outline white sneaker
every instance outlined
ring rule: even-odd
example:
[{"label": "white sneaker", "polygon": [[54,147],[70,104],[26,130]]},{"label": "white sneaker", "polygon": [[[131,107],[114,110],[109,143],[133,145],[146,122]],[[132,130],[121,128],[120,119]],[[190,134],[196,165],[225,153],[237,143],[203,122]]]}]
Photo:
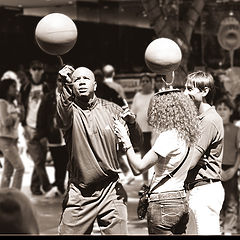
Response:
[{"label": "white sneaker", "polygon": [[57,186],[55,186],[50,189],[52,190],[50,190],[45,194],[45,198],[54,198],[62,196],[61,192],[58,190]]}]

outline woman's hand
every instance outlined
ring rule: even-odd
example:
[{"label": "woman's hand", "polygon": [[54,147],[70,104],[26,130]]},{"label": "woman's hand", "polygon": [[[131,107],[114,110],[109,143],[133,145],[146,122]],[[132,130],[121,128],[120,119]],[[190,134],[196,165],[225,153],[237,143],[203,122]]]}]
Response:
[{"label": "woman's hand", "polygon": [[130,139],[128,135],[127,129],[125,127],[120,121],[116,119],[115,121],[114,119],[114,132],[118,138],[119,142],[122,142],[123,143],[123,147],[126,149],[130,148],[132,145]]},{"label": "woman's hand", "polygon": [[127,123],[133,124],[135,123],[136,115],[132,113],[130,109],[129,108],[127,101],[124,98],[123,102],[124,100],[125,104],[126,105],[122,106],[123,111],[124,112],[120,113],[120,117],[124,119]]}]

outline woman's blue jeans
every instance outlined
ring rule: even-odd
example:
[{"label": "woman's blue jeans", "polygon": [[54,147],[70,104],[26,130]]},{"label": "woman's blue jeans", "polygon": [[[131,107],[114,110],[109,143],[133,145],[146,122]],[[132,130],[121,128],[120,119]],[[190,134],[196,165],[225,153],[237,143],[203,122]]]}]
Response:
[{"label": "woman's blue jeans", "polygon": [[21,189],[24,172],[24,165],[20,156],[18,149],[17,143],[17,139],[15,139],[4,137],[0,137],[0,150],[2,151],[4,158],[4,163],[2,176],[1,183],[1,188],[8,187],[6,188],[11,187],[19,189]]},{"label": "woman's blue jeans", "polygon": [[[186,227],[188,222],[189,216],[189,211],[187,199],[186,197],[179,197],[178,192],[171,192],[168,198],[156,200],[156,198],[152,199],[150,198],[147,214],[148,230],[149,234],[161,234],[165,235],[182,234],[186,232]],[[161,195],[161,193],[158,194]]]}]

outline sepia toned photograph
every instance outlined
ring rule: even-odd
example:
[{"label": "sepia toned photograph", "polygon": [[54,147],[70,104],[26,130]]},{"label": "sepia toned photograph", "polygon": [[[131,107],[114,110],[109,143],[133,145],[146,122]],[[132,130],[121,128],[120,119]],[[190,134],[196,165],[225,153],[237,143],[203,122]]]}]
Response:
[{"label": "sepia toned photograph", "polygon": [[176,237],[227,237],[240,235],[240,50],[240,0],[0,0],[0,237],[24,236],[39,237],[57,236],[86,237],[133,237],[142,238],[167,236]]}]

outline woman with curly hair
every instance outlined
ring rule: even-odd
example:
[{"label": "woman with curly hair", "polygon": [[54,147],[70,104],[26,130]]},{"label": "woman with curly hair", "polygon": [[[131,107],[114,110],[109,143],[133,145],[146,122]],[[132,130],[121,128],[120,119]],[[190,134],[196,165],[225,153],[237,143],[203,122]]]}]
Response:
[{"label": "woman with curly hair", "polygon": [[147,211],[148,230],[149,234],[164,234],[168,235],[185,233],[188,220],[188,204],[184,187],[184,181],[187,175],[191,160],[187,156],[189,152],[189,148],[196,142],[199,134],[198,127],[197,109],[191,99],[178,89],[171,89],[158,92],[152,98],[148,111],[148,123],[158,135],[157,139],[152,147],[140,161],[138,157],[135,153],[125,128],[120,122],[116,120],[115,125],[115,131],[120,141],[124,144],[128,161],[135,176],[154,166],[155,172],[150,187],[150,192],[148,201],[149,205]]}]

